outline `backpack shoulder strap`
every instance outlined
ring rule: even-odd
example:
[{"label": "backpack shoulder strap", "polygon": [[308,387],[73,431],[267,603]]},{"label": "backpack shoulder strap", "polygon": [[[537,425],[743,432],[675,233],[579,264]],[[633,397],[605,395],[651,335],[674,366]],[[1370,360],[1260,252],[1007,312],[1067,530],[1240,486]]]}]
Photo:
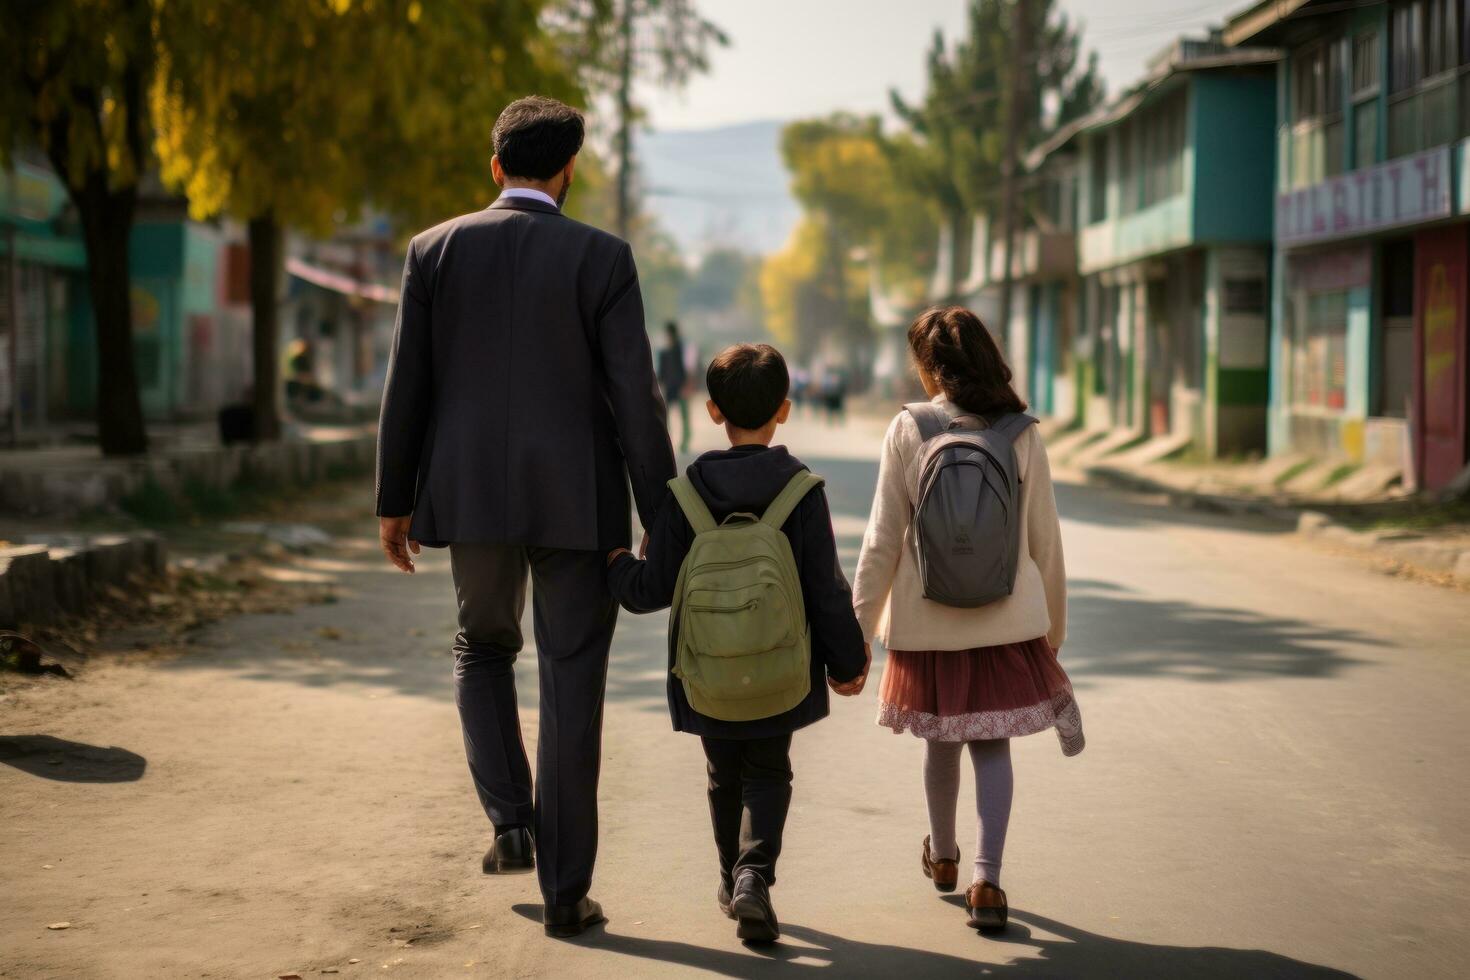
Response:
[{"label": "backpack shoulder strap", "polygon": [[914,419],[917,424],[922,441],[926,442],[947,431],[952,421],[947,412],[932,402],[918,402],[905,405],[905,409]]},{"label": "backpack shoulder strap", "polygon": [[1036,418],[1024,413],[1008,413],[999,417],[989,426],[989,430],[1008,444],[1013,444],[1029,426],[1038,422]]},{"label": "backpack shoulder strap", "polygon": [[823,485],[825,480],[808,470],[803,469],[792,478],[781,492],[766,509],[760,521],[778,529],[782,527],[801,500],[812,490]]},{"label": "backpack shoulder strap", "polygon": [[680,476],[668,481],[668,486],[696,535],[715,529],[717,525],[707,505],[687,476]]}]

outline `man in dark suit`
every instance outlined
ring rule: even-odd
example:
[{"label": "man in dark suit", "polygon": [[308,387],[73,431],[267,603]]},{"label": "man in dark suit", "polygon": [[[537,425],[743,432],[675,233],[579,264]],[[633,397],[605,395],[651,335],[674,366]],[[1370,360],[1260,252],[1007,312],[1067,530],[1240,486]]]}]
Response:
[{"label": "man in dark suit", "polygon": [[[538,869],[548,934],[573,936],[603,917],[588,895],[597,846],[596,797],[607,659],[618,610],[605,581],[605,555],[630,541],[629,481],[642,524],[648,528],[676,470],[650,351],[636,270],[628,244],[561,214],[585,131],[579,112],[550,98],[529,97],[508,105],[494,126],[493,175],[504,191],[490,207],[423,232],[410,242],[381,415],[377,467],[377,509],[382,547],[393,564],[410,573],[419,546],[448,546],[459,609],[455,656],[456,695],[472,779],[496,835],[482,866],[488,874]],[[517,712],[513,665],[523,643],[520,626],[528,576],[533,580],[534,632],[541,678],[540,725],[534,793]]]}]

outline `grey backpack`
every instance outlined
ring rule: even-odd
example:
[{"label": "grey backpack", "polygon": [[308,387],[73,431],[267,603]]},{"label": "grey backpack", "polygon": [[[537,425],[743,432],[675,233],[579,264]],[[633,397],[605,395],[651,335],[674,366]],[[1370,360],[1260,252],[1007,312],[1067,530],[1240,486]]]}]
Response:
[{"label": "grey backpack", "polygon": [[926,402],[904,406],[916,422],[921,436],[919,494],[913,517],[919,570],[924,597],[948,606],[972,609],[1011,595],[1018,567],[1021,524],[1021,484],[1013,442],[1037,419],[1021,413],[1004,413],[982,429],[961,424],[981,417],[969,414],[954,416],[937,404]]}]

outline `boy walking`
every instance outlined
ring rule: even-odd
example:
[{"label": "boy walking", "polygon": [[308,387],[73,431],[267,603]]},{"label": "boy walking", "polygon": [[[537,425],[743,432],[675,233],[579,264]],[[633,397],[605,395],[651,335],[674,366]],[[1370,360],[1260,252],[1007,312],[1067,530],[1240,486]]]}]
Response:
[{"label": "boy walking", "polygon": [[[722,912],[739,921],[737,936],[751,942],[774,942],[780,930],[770,899],[791,795],[791,733],[828,715],[828,688],[848,697],[862,691],[871,658],[853,612],[850,589],[839,564],[827,501],[817,478],[783,447],[769,445],[790,411],[788,371],[780,352],[764,344],[731,346],[712,360],[707,373],[710,418],[725,428],[731,447],[699,456],[660,508],[650,530],[647,560],[639,561],[623,548],[609,554],[609,583],[613,595],[629,612],[647,613],[675,605],[670,624],[669,701],[674,729],[700,736],[707,760],[709,805],[721,874],[717,900]],[[786,575],[794,576],[800,595],[787,604]]]}]

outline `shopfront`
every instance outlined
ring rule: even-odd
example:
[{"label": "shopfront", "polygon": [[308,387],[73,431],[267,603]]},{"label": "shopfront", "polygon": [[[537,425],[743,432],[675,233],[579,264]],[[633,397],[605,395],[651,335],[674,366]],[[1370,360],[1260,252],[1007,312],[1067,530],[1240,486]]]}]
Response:
[{"label": "shopfront", "polygon": [[1284,252],[1281,315],[1277,338],[1282,375],[1273,405],[1273,449],[1404,469],[1407,483],[1433,489],[1451,480],[1466,463],[1466,316],[1467,226],[1459,218],[1453,196],[1454,147],[1442,146],[1280,194],[1277,204],[1277,239]]},{"label": "shopfront", "polygon": [[1466,294],[1467,270],[1467,227],[1459,224],[1416,234],[1414,245],[1414,385],[1416,409],[1413,420],[1415,457],[1420,483],[1427,488],[1438,488],[1450,482],[1466,464],[1467,425]]}]

